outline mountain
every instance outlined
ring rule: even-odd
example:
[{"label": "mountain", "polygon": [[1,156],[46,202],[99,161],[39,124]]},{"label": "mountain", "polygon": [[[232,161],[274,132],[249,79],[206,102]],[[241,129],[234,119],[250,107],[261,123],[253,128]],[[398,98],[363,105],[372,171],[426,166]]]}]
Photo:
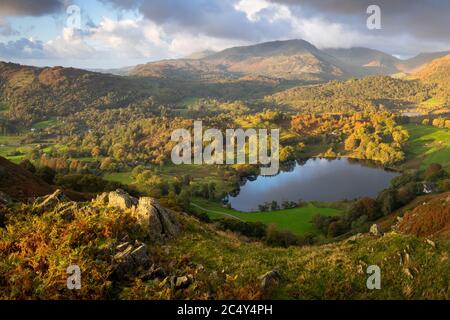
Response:
[{"label": "mountain", "polygon": [[[425,81],[446,84],[450,85],[450,54],[446,55],[446,56],[438,58],[427,64],[418,69],[413,75]],[[449,86],[447,86],[448,91]]]},{"label": "mountain", "polygon": [[116,75],[121,76],[127,76],[129,73],[134,67],[135,66],[131,66],[127,67],[120,68],[104,69],[88,69],[88,71],[99,73]]},{"label": "mountain", "polygon": [[187,59],[194,59],[194,60],[198,59],[202,59],[207,57],[216,53],[216,51],[210,50],[205,50],[203,51],[195,52],[191,54],[184,58]]},{"label": "mountain", "polygon": [[337,66],[332,63],[333,58],[304,40],[289,40],[287,41],[274,41],[248,46],[231,48],[212,54],[200,59],[184,59],[160,61],[138,66],[129,74],[140,76],[160,76],[170,78],[183,78],[189,80],[207,80],[225,78],[238,78],[246,76],[260,76],[293,80],[327,80],[345,77],[344,72]]},{"label": "mountain", "polygon": [[437,52],[421,53],[418,55],[410,59],[402,61],[397,65],[397,68],[401,71],[409,73],[413,73],[417,71],[422,67],[436,59],[443,57],[450,54],[450,51],[444,51],[442,52]]},{"label": "mountain", "polygon": [[372,75],[389,75],[404,72],[409,73],[436,58],[444,56],[447,52],[424,53],[407,60],[401,60],[391,55],[380,51],[362,47],[320,50],[310,43],[304,40],[288,40],[267,42],[248,46],[234,47],[215,53],[209,51],[198,53],[183,59],[176,59],[153,62],[135,67],[129,74],[136,76],[153,77],[192,81],[214,81],[252,76],[259,76],[291,80],[321,80],[342,79]]},{"label": "mountain", "polygon": [[398,72],[396,65],[400,62],[398,59],[390,55],[380,51],[361,47],[354,47],[356,48],[342,49],[344,48],[336,49],[325,49],[324,51],[336,59],[335,63],[337,64],[349,74],[359,75],[363,76],[368,75],[374,75],[383,74],[381,75],[392,74]]}]

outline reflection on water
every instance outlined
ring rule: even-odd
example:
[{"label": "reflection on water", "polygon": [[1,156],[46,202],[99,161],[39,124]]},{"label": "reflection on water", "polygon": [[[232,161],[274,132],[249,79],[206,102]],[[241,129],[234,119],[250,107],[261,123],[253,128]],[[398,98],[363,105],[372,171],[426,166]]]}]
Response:
[{"label": "reflection on water", "polygon": [[228,198],[229,202],[234,209],[246,212],[257,211],[258,205],[275,200],[280,204],[284,201],[297,201],[301,199],[307,201],[335,201],[347,199],[352,199],[365,196],[374,197],[382,190],[389,186],[390,180],[399,174],[375,166],[345,158],[333,159],[313,158],[301,164],[294,164],[286,170],[275,176],[259,176],[255,181],[247,181],[240,189],[239,194],[235,193]]}]

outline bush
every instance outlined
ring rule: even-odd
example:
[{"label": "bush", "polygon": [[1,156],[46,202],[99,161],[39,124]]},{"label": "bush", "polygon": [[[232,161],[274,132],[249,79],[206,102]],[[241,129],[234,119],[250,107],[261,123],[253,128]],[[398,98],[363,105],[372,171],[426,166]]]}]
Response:
[{"label": "bush", "polygon": [[360,199],[355,203],[353,204],[349,211],[349,219],[352,221],[356,220],[360,217],[364,215],[370,220],[374,220],[380,217],[381,215],[377,202],[373,199],[369,198],[364,198]]},{"label": "bush", "polygon": [[444,171],[442,166],[441,165],[436,163],[431,163],[427,168],[424,173],[424,178],[428,181],[433,181],[438,179],[444,176],[445,175],[445,171]]},{"label": "bush", "polygon": [[291,232],[287,231],[279,231],[274,225],[270,225],[267,230],[267,234],[265,239],[265,243],[268,245],[273,246],[279,246],[284,247],[295,246],[301,244],[301,239],[296,235]]},{"label": "bush", "polygon": [[123,189],[124,187],[123,185],[117,182],[113,182],[107,181],[100,177],[90,174],[70,174],[68,175],[58,175],[55,181],[56,185],[60,186],[66,189],[69,189],[80,192],[88,192],[92,193],[108,191],[112,191],[120,188]]},{"label": "bush", "polygon": [[47,166],[46,166],[39,168],[36,172],[36,176],[37,176],[49,184],[53,184],[54,183],[54,179],[56,174],[55,170],[54,170]]},{"label": "bush", "polygon": [[221,219],[217,221],[219,226],[221,229],[236,232],[248,237],[260,239],[263,239],[266,235],[267,226],[260,222],[245,222],[233,219]]}]

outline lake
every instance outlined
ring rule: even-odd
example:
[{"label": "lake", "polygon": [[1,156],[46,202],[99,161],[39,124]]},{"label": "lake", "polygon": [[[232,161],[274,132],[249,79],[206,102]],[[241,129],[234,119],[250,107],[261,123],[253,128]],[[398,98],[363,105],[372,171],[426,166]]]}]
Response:
[{"label": "lake", "polygon": [[246,181],[241,187],[239,193],[228,196],[228,201],[233,209],[245,212],[258,211],[258,205],[275,200],[280,204],[284,201],[297,201],[301,199],[305,201],[335,201],[365,197],[375,197],[379,192],[388,187],[391,179],[399,175],[395,172],[385,170],[379,167],[358,161],[345,158],[332,159],[318,158],[312,158],[301,164],[296,163],[287,171],[281,171],[277,176],[260,176],[255,179]]}]

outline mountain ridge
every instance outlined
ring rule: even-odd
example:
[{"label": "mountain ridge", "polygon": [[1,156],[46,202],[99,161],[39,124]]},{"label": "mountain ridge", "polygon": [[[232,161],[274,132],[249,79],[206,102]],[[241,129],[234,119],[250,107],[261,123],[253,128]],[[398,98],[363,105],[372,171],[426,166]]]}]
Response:
[{"label": "mountain ridge", "polygon": [[361,47],[330,49],[319,49],[307,41],[301,39],[271,41],[245,46],[239,46],[228,48],[218,52],[198,56],[193,59],[188,58],[164,60],[151,62],[137,66],[130,71],[129,75],[136,76],[152,76],[168,78],[185,78],[191,80],[204,80],[220,78],[238,78],[244,76],[261,76],[292,80],[335,80],[372,75],[389,75],[401,72],[410,73],[435,59],[447,55],[447,51],[423,53],[406,60],[402,60],[379,50]]}]

